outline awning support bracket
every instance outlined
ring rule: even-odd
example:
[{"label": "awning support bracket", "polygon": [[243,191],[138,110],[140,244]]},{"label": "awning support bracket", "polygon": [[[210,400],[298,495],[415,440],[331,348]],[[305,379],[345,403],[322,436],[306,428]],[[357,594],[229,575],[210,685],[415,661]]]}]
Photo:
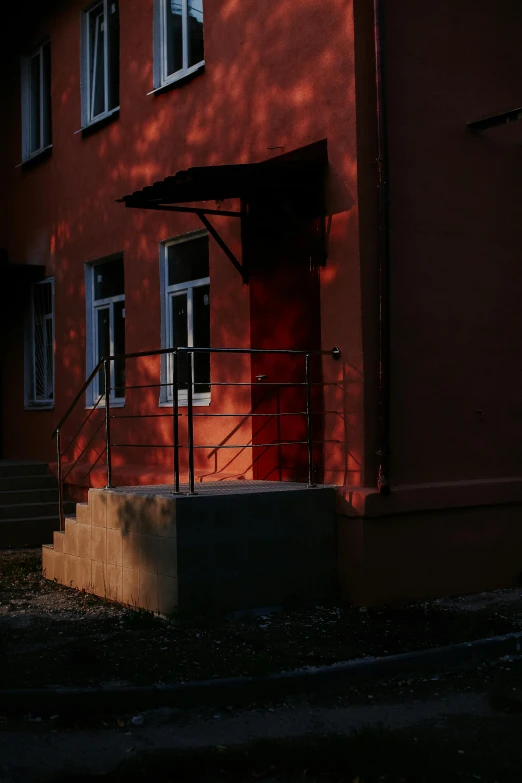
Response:
[{"label": "awning support bracket", "polygon": [[521,107],[496,115],[483,118],[468,123],[468,127],[473,130],[482,131],[494,127],[516,121],[522,120],[522,107]]},{"label": "awning support bracket", "polygon": [[[151,203],[145,203],[143,204],[137,204],[127,205],[127,208],[138,208],[179,213],[192,214],[200,215],[200,214],[226,217],[241,218],[247,217],[245,212],[212,209],[174,205],[159,203],[155,204]],[[121,200],[118,200],[118,203],[125,203]]]},{"label": "awning support bracket", "polygon": [[248,275],[246,269],[238,260],[234,254],[218,232],[209,220],[203,211],[198,211],[197,214],[200,220],[231,262],[242,278],[244,283],[248,283]]}]

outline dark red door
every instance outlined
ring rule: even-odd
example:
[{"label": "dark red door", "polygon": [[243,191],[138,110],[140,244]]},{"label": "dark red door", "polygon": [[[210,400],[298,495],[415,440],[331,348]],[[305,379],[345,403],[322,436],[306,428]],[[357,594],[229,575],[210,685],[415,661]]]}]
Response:
[{"label": "dark red door", "polygon": [[[306,226],[301,233],[285,214],[261,218],[252,210],[252,226],[249,238],[250,298],[251,314],[251,348],[318,350],[321,344],[320,322],[319,273],[310,256],[310,244],[306,239]],[[254,355],[252,359],[252,406],[253,418],[253,466],[255,479],[305,481],[308,475],[307,436],[305,370],[305,356],[271,355]],[[322,474],[321,415],[314,415],[314,475]],[[317,384],[313,389],[313,408],[317,414],[321,408],[322,390]],[[319,380],[321,363],[316,357],[312,363],[313,381]]]}]

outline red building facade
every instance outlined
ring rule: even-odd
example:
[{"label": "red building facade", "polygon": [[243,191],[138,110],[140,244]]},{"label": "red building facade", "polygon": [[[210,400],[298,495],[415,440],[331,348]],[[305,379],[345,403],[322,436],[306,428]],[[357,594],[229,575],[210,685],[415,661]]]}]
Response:
[{"label": "red building facade", "polygon": [[[27,20],[6,48],[2,95],[7,117],[1,155],[5,199],[0,226],[5,259],[1,429],[2,457],[55,460],[51,434],[103,352],[140,352],[187,344],[227,348],[341,350],[340,362],[324,356],[313,377],[322,381],[313,465],[319,479],[339,485],[339,572],[344,597],[371,602],[511,584],[522,569],[516,550],[521,494],[518,336],[520,329],[518,243],[521,221],[519,127],[510,125],[483,131],[470,130],[468,122],[519,105],[521,12],[513,0],[431,4],[422,2],[381,3],[381,25],[376,25],[374,4],[365,0],[292,0],[276,6],[245,0],[170,3],[150,0],[122,0],[116,3],[61,2]],[[304,439],[302,422],[276,431],[248,414],[303,408],[303,398],[248,385],[258,377],[299,382],[305,372],[301,360],[220,354],[197,368],[196,412],[235,414],[228,418],[203,415],[196,419],[196,477],[199,481],[232,478],[304,479],[305,457],[299,447],[267,448],[255,444]],[[118,199],[192,168],[287,162],[315,165],[320,159],[325,165],[319,210],[304,216],[275,189],[251,192],[248,207],[258,218],[246,231],[242,221],[224,214],[210,217],[222,245],[194,213],[129,209]],[[112,451],[117,483],[166,482],[172,469],[172,406],[167,387],[169,362],[153,355],[113,366],[115,441],[127,444]],[[70,491],[103,483],[99,444],[89,429],[74,437],[103,388],[98,385],[77,405],[62,434],[71,468]],[[229,213],[243,210],[239,197],[196,201],[188,205]],[[312,242],[324,218],[326,260]],[[250,271],[246,283],[222,246]]]}]

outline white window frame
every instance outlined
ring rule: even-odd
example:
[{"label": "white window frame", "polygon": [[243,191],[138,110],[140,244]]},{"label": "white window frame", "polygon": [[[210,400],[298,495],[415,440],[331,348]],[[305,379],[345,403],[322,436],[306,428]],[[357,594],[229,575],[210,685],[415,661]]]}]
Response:
[{"label": "white window frame", "polygon": [[[81,94],[82,116],[82,128],[86,128],[103,120],[120,110],[119,101],[117,106],[110,108],[109,103],[110,87],[109,83],[111,54],[109,50],[109,29],[111,22],[113,0],[98,0],[89,7],[82,11],[81,26]],[[103,112],[93,115],[93,86],[91,82],[91,62],[97,52],[91,52],[90,31],[90,18],[92,14],[96,14],[103,13],[105,26],[104,45],[104,107]]]},{"label": "white window frame", "polygon": [[[100,359],[98,355],[98,319],[97,314],[99,310],[109,309],[110,355],[114,355],[114,304],[125,301],[125,294],[95,300],[95,269],[107,262],[121,258],[119,254],[113,257],[91,263],[85,264],[86,296],[86,333],[87,337],[86,344],[86,377],[88,377],[97,365]],[[105,407],[105,396],[98,393],[98,386],[101,369],[91,383],[86,391],[86,407]],[[115,397],[115,373],[114,362],[110,362],[110,384],[111,388],[110,401],[111,406],[123,407],[125,403],[125,397]],[[124,318],[126,318],[126,312],[124,306]]]},{"label": "white window frame", "polygon": [[[192,241],[209,235],[207,231],[199,230],[160,243],[160,280],[161,302],[161,349],[172,348],[172,301],[175,296],[182,294],[187,294],[187,335],[188,347],[193,347],[193,292],[195,288],[210,284],[210,276],[172,285],[168,285],[168,248],[174,245]],[[173,363],[172,354],[162,355],[161,370],[161,384],[167,384],[160,387],[160,406],[173,406],[173,390],[172,386],[173,370]],[[206,406],[210,404],[211,392],[195,392],[193,384],[193,406]],[[188,392],[184,390],[179,390],[178,403],[180,407],[185,407],[188,402]]]},{"label": "white window frame", "polygon": [[[24,408],[32,410],[36,409],[43,410],[53,409],[55,405],[55,313],[54,277],[48,277],[31,285],[29,314],[27,320],[26,333],[25,368],[24,401]],[[52,397],[36,399],[36,366],[34,330],[35,307],[34,302],[34,293],[36,285],[51,284],[51,313],[44,315],[44,322],[51,321],[52,325]],[[43,351],[44,375],[47,375],[47,364],[48,358],[47,351]],[[44,337],[47,333],[45,327],[43,331]]]},{"label": "white window frame", "polygon": [[[36,157],[52,147],[52,118],[48,118],[49,126],[47,130],[48,138],[46,142],[45,113],[46,97],[44,93],[45,88],[44,65],[44,46],[50,46],[50,39],[46,38],[29,56],[23,56],[21,64],[22,110],[22,161],[25,162]],[[31,62],[36,56],[40,60],[40,77],[39,94],[40,110],[39,147],[31,152]],[[49,92],[52,84],[48,84]]]},{"label": "white window frame", "polygon": [[205,59],[188,67],[188,0],[179,0],[182,4],[182,68],[172,74],[167,74],[167,26],[166,22],[167,4],[171,0],[154,0],[154,88],[159,89],[176,82],[204,68],[205,64]]}]

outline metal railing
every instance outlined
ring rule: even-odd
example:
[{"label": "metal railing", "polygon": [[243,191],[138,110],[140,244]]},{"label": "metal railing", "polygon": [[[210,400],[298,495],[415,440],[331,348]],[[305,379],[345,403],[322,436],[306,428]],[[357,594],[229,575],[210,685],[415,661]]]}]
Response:
[{"label": "metal railing", "polygon": [[[75,443],[83,428],[101,404],[105,402],[105,447],[89,470],[92,470],[105,452],[107,488],[113,488],[112,477],[112,448],[122,447],[173,448],[173,482],[174,494],[180,494],[180,448],[188,448],[188,495],[195,494],[194,450],[199,449],[243,449],[281,446],[306,445],[308,486],[313,487],[313,433],[312,388],[317,385],[324,386],[329,385],[321,381],[312,381],[311,357],[329,356],[338,361],[341,355],[340,349],[336,347],[329,351],[320,351],[289,349],[206,348],[180,347],[175,349],[162,349],[109,356],[100,360],[78,392],[53,432],[57,446],[57,473],[59,493],[59,507],[60,529],[64,529],[64,482],[101,429],[102,424],[96,429],[95,434],[73,462],[65,477],[63,469],[65,456],[71,445]],[[298,387],[305,388],[306,396],[305,410],[293,412],[200,413],[194,414],[194,387],[198,385],[193,376],[194,358],[198,354],[274,355],[303,357],[306,363],[303,381],[278,382],[264,381],[267,376],[257,375],[258,382],[198,382],[206,387]],[[264,443],[230,444],[196,445],[194,441],[194,418],[199,416],[208,417],[264,417],[301,416],[306,418],[306,440],[276,441]],[[111,362],[156,356],[172,356],[172,381],[164,383],[111,386]],[[172,429],[173,445],[160,444],[111,443],[111,419],[157,418],[170,417],[173,421]],[[172,414],[132,414],[115,416],[111,411],[111,392],[116,390],[145,389],[159,387],[172,387]],[[66,448],[62,451],[62,433],[64,426],[82,397],[103,370],[104,394],[100,394]],[[186,399],[187,435],[187,445],[179,443],[180,396],[179,365],[182,356],[186,357],[187,367]]]}]

